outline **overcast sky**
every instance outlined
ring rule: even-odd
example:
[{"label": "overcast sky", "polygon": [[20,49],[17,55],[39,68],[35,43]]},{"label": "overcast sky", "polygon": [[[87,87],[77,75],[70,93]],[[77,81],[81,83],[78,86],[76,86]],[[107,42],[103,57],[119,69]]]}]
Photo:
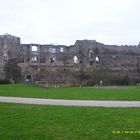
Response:
[{"label": "overcast sky", "polygon": [[30,43],[51,44],[49,43],[57,44],[61,44],[70,45],[74,44],[76,40],[83,39],[89,39],[104,43],[105,44],[114,44],[118,45],[131,44],[138,44],[140,40],[140,0],[0,0],[0,35],[7,33],[17,36],[21,38],[21,43]]}]

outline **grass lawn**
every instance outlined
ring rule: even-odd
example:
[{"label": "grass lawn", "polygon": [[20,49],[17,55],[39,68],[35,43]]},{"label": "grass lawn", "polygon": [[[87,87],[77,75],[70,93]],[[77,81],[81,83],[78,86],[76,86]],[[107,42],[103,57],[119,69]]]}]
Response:
[{"label": "grass lawn", "polygon": [[140,139],[140,108],[113,108],[91,107],[74,107],[52,106],[31,105],[17,104],[0,103],[0,139],[3,140],[136,140]]},{"label": "grass lawn", "polygon": [[130,100],[140,101],[140,87],[138,86],[127,87],[117,88],[105,88],[87,87],[74,87],[56,88],[43,88],[39,87],[29,84],[8,84],[6,85],[0,85],[0,96],[7,96],[20,97],[39,98],[43,98],[62,99],[68,99],[93,100]]}]

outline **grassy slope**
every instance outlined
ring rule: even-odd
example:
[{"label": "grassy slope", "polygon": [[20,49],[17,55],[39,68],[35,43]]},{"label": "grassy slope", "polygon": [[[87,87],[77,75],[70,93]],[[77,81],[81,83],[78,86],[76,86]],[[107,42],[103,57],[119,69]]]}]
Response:
[{"label": "grassy slope", "polygon": [[5,96],[24,97],[41,98],[45,98],[64,99],[79,99],[84,100],[82,99],[89,100],[138,100],[136,101],[140,100],[140,87],[135,86],[133,87],[122,88],[114,89],[100,88],[82,87],[83,88],[78,87],[74,87],[58,88],[52,88],[44,89],[46,88],[37,87],[29,84],[12,84],[10,85],[0,85],[0,96]]},{"label": "grassy slope", "polygon": [[14,104],[0,103],[0,139],[3,140],[96,140],[136,140],[140,139],[140,133],[132,134],[113,134],[112,131],[115,130],[125,130],[140,131],[140,121],[139,117],[140,113],[140,108],[103,108],[81,107],[73,107],[51,106],[42,106],[34,105]]}]

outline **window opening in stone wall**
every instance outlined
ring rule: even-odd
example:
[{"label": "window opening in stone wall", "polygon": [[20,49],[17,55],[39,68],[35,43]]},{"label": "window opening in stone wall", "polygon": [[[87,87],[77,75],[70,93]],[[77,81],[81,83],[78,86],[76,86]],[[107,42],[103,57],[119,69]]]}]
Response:
[{"label": "window opening in stone wall", "polygon": [[95,58],[95,63],[98,64],[100,63],[100,59],[97,55]]},{"label": "window opening in stone wall", "polygon": [[3,61],[6,62],[8,61],[8,56],[3,56]]},{"label": "window opening in stone wall", "polygon": [[94,54],[92,50],[90,50],[89,53],[89,59],[93,59],[94,58]]},{"label": "window opening in stone wall", "polygon": [[37,62],[37,56],[33,56],[32,58],[32,62]]},{"label": "window opening in stone wall", "polygon": [[27,81],[25,82],[32,82],[32,75],[27,75],[25,80]]},{"label": "window opening in stone wall", "polygon": [[37,51],[37,46],[32,46],[31,50],[35,52]]},{"label": "window opening in stone wall", "polygon": [[62,46],[60,49],[60,52],[64,52],[64,48]]},{"label": "window opening in stone wall", "polygon": [[82,64],[82,60],[80,58],[79,63]]},{"label": "window opening in stone wall", "polygon": [[49,52],[52,53],[56,53],[56,48],[49,48]]},{"label": "window opening in stone wall", "polygon": [[77,64],[78,64],[78,57],[76,56],[74,56],[74,63]]},{"label": "window opening in stone wall", "polygon": [[55,63],[55,57],[53,56],[51,56],[50,61],[50,63]]}]

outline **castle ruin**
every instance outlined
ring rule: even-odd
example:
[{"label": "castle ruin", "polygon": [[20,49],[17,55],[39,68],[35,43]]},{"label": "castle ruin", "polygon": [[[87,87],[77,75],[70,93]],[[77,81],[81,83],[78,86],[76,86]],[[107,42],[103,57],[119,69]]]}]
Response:
[{"label": "castle ruin", "polygon": [[120,83],[126,80],[134,84],[140,81],[140,45],[127,45],[123,46],[111,45],[105,45],[94,40],[77,40],[74,45],[69,46],[61,45],[51,45],[29,44],[20,44],[20,38],[7,34],[3,35],[0,35],[0,80],[5,78],[4,70],[3,69],[6,62],[14,57],[18,60],[18,64],[21,68],[22,74],[21,82],[30,81],[40,85],[51,86],[70,86],[89,85],[93,85],[98,84],[99,80],[102,80],[106,85],[117,84],[121,81]]}]

